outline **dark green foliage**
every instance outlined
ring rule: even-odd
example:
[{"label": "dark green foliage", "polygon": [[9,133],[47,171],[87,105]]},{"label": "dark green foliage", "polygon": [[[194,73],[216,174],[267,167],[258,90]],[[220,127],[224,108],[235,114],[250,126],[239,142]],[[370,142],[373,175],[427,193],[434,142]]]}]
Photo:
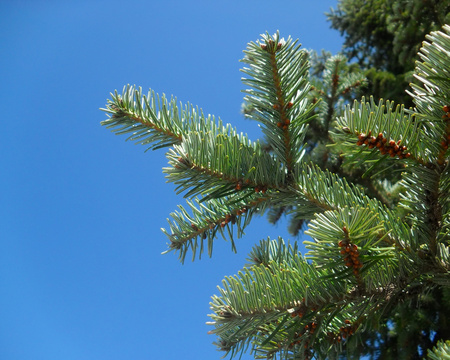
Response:
[{"label": "dark green foliage", "polygon": [[345,37],[343,49],[344,54],[352,61],[357,60],[369,81],[367,87],[362,89],[361,95],[393,100],[408,107],[412,106],[410,99],[406,96],[404,91],[412,80],[412,74],[418,51],[425,39],[426,34],[439,29],[445,24],[450,22],[450,2],[439,0],[340,0],[336,10],[332,10],[328,15],[332,28],[340,31]]},{"label": "dark green foliage", "polygon": [[375,98],[384,98],[394,100],[398,103],[403,104],[407,107],[411,107],[413,105],[412,100],[405,91],[413,80],[413,74],[410,72],[398,74],[373,68],[371,68],[363,72],[367,80],[367,86],[362,88],[358,95],[365,96],[371,95]]},{"label": "dark green foliage", "polygon": [[337,9],[328,14],[329,19],[333,28],[339,30],[345,37],[344,52],[351,60],[355,58],[364,68],[374,68],[387,71],[396,74],[405,73],[414,69],[414,63],[418,51],[427,34],[440,28],[450,21],[450,2],[439,0],[340,0]]}]

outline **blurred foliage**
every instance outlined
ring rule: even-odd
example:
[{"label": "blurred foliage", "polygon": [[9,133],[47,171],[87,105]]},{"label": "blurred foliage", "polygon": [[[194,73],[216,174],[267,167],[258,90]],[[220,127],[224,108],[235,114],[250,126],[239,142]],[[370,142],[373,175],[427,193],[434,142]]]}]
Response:
[{"label": "blurred foliage", "polygon": [[440,28],[445,24],[450,22],[450,2],[439,0],[398,0],[394,1],[386,0],[340,0],[336,9],[327,14],[331,27],[339,31],[345,38],[343,53],[352,61],[356,61],[364,71],[369,83],[360,94],[365,96],[372,95],[376,98],[387,98],[398,103],[402,103],[409,107],[413,105],[404,90],[412,80],[412,73],[419,49],[427,34]]}]

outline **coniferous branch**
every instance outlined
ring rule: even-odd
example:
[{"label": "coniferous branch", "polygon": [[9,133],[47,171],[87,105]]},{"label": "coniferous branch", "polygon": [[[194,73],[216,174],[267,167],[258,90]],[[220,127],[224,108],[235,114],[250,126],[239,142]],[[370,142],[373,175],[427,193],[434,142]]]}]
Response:
[{"label": "coniferous branch", "polygon": [[262,150],[259,142],[251,143],[244,135],[228,134],[207,132],[207,133],[192,132],[185,136],[182,144],[174,146],[167,155],[169,163],[173,167],[163,169],[169,181],[179,185],[179,192],[190,189],[184,196],[188,197],[201,194],[205,199],[221,197],[240,192],[244,198],[253,192],[260,192],[264,193],[268,190],[275,190],[284,186],[286,175],[286,170],[280,161]]},{"label": "coniferous branch", "polygon": [[282,216],[286,214],[286,212],[291,208],[289,207],[285,206],[282,206],[278,207],[270,208],[267,214],[267,218],[268,222],[272,224],[276,224],[281,218]]},{"label": "coniferous branch", "polygon": [[[328,136],[329,130],[333,128],[333,123],[338,115],[340,117],[341,110],[345,104],[354,97],[351,97],[357,88],[364,85],[366,82],[364,75],[357,69],[350,67],[345,56],[339,55],[333,56],[324,54],[320,61],[316,56],[314,67],[314,75],[311,79],[312,86],[309,96],[313,103],[318,103],[316,110],[317,117],[311,123],[312,133],[307,135],[308,140],[315,148],[318,143],[328,144],[332,139]],[[325,167],[330,169],[330,165]]]},{"label": "coniferous branch", "polygon": [[309,229],[306,233],[313,238],[314,242],[304,242],[311,251],[305,257],[312,259],[318,268],[333,268],[340,277],[345,277],[359,287],[361,291],[371,292],[384,287],[395,286],[401,288],[400,284],[413,274],[421,274],[423,270],[419,261],[411,261],[411,231],[388,211],[380,218],[380,213],[369,207],[358,207],[340,209],[336,211],[328,211],[317,215],[315,219],[310,222]]},{"label": "coniferous branch", "polygon": [[[448,246],[450,238],[447,228],[444,224],[447,220],[448,210],[449,157],[448,146],[450,139],[450,118],[446,110],[450,110],[448,94],[450,89],[450,71],[448,67],[448,57],[450,53],[450,26],[447,25],[442,29],[446,32],[439,32],[431,33],[427,38],[432,43],[424,42],[420,54],[422,61],[417,63],[415,75],[422,85],[413,85],[413,100],[416,106],[415,111],[419,120],[422,141],[418,151],[424,159],[423,163],[408,170],[405,174],[403,181],[406,190],[401,205],[407,208],[410,212],[410,219],[413,225],[413,230],[418,232],[423,240],[419,245],[423,256],[435,257],[439,252],[445,255],[446,251],[438,250],[443,248],[440,244]],[[421,204],[413,203],[421,200]]]},{"label": "coniferous branch", "polygon": [[[290,235],[298,236],[303,229],[304,229],[306,222],[304,217],[294,212],[292,212],[291,220],[288,225],[287,229]],[[291,214],[291,211],[287,213]]]},{"label": "coniferous branch", "polygon": [[[430,259],[420,254],[420,239],[430,241],[430,233],[423,235],[398,219],[396,214],[369,198],[362,207],[356,207],[355,198],[364,198],[361,194],[349,198],[336,196],[338,188],[330,189],[334,183],[341,187],[341,193],[348,194],[354,193],[355,188],[347,187],[346,191],[342,191],[344,182],[333,175],[325,176],[316,169],[310,167],[296,185],[298,199],[317,206],[316,212],[322,213],[311,224],[310,234],[315,238],[316,242],[312,244],[313,263],[337,272],[321,278],[329,278],[331,283],[347,282],[354,276],[353,284],[359,293],[376,301],[365,304],[360,319],[369,315],[373,318],[377,313],[380,320],[400,301],[417,298],[421,293],[428,291],[433,271],[425,265]],[[385,111],[381,105],[363,103],[356,121],[344,127],[344,132],[356,134],[363,145],[367,138],[361,139],[361,132],[374,129],[401,137],[410,149],[416,150],[414,132],[417,128],[417,121],[401,109],[392,112],[389,102]],[[302,354],[302,358],[309,358],[308,354],[293,347],[300,345],[309,347],[311,339],[305,340],[305,332],[289,334],[290,325],[282,318],[281,325],[277,323],[251,329],[246,327],[245,333],[253,336],[257,354],[270,355],[280,353],[284,358],[289,358],[292,350],[297,354]],[[406,195],[418,182],[408,181],[408,173],[423,179],[416,188],[417,193],[421,190],[421,196],[431,196],[426,192],[434,192],[433,198],[428,200],[430,210],[436,215],[436,203],[442,195],[436,184],[445,183],[445,176],[436,176],[436,167],[423,167],[424,160],[413,157],[408,163],[407,172],[402,176]],[[434,266],[434,272],[439,283],[446,283],[449,270],[441,266],[441,270]],[[401,148],[402,142],[388,145],[393,155],[402,159],[405,148]],[[382,148],[384,134],[377,139],[369,138],[367,146]],[[325,351],[320,345],[320,340],[314,339],[313,343],[316,354],[323,353],[329,354],[329,344]],[[426,199],[418,198],[409,200],[412,205],[427,203]],[[448,252],[444,246],[439,246],[443,259],[448,259]],[[236,279],[233,286],[245,288],[242,284],[250,282]],[[324,189],[309,180],[317,177],[317,183],[325,184]],[[234,309],[238,308],[241,298],[233,303]],[[242,338],[236,338],[230,343],[237,344]],[[436,221],[430,225],[430,229],[436,229]],[[304,175],[315,171],[316,177]],[[273,266],[269,265],[272,273],[277,274]],[[273,285],[270,281],[266,289],[270,289]],[[375,296],[383,293],[382,300]],[[231,338],[230,329],[227,335],[227,340]],[[388,124],[381,128],[383,121]],[[359,261],[367,258],[367,263]],[[266,297],[271,297],[260,289]],[[339,312],[334,312],[334,320]],[[428,180],[427,184],[424,188],[424,182]],[[441,151],[440,159],[444,158]],[[424,168],[422,172],[417,168]],[[350,272],[351,276],[344,274]]]},{"label": "coniferous branch", "polygon": [[330,58],[326,61],[324,71],[322,77],[322,81],[315,85],[322,87],[320,96],[324,99],[322,112],[324,113],[324,128],[327,134],[335,117],[335,110],[342,107],[344,98],[341,96],[347,94],[358,87],[365,83],[365,78],[363,74],[359,73],[349,73],[348,71],[347,58],[342,55],[337,55]]},{"label": "coniferous branch", "polygon": [[[416,233],[416,240],[412,246],[413,250],[430,266],[433,268],[433,263],[429,260],[434,259],[438,260],[437,266],[434,270],[440,273],[439,254],[446,254],[441,245],[448,247],[450,239],[448,228],[448,193],[443,193],[440,185],[444,182],[448,182],[448,172],[442,173],[436,169],[430,169],[424,166],[418,166],[413,169],[408,169],[403,178],[403,184],[406,190],[399,205],[408,211],[408,219],[411,224],[411,231]],[[419,205],[417,201],[423,201]],[[447,209],[443,211],[443,206]]]},{"label": "coniferous branch", "polygon": [[[326,286],[318,272],[295,253],[291,259],[280,264],[272,260],[267,266],[258,266],[250,268],[246,268],[236,276],[226,278],[220,291],[222,296],[214,296],[211,305],[216,314],[211,315],[216,327],[213,332],[219,335],[224,343],[231,345],[229,350],[244,340],[242,334],[259,339],[263,342],[271,341],[269,337],[273,334],[275,329],[288,328],[289,331],[294,332],[293,326],[302,311],[311,313],[311,309],[317,308],[319,303],[325,303],[329,300],[322,296],[328,297],[322,289]],[[329,286],[327,294],[341,294],[341,285],[337,284],[337,288],[333,291],[334,286]],[[260,326],[252,327],[248,320],[257,318]],[[308,285],[310,278],[314,278],[315,288]],[[283,341],[283,346],[290,346]],[[311,314],[304,318],[309,319]],[[277,345],[277,350],[281,349]]]},{"label": "coniferous branch", "polygon": [[[437,176],[436,171],[422,166],[416,166],[413,172],[409,171],[404,174],[403,181],[403,185],[407,191],[402,196],[402,200],[400,206],[404,207],[409,212],[409,217],[413,225],[413,230],[420,231],[420,238],[424,243],[415,245],[419,247],[427,243],[432,239],[436,239],[437,235],[441,226],[442,217],[441,210],[442,207],[439,202],[439,176]],[[437,252],[434,244],[433,247],[433,253]]]},{"label": "coniferous branch", "polygon": [[[208,255],[212,256],[213,242],[219,233],[225,240],[230,239],[232,250],[236,251],[234,239],[243,237],[245,227],[249,224],[251,219],[254,214],[263,211],[270,197],[262,194],[256,194],[244,200],[236,199],[232,200],[224,198],[218,199],[210,199],[206,201],[202,201],[194,198],[194,202],[188,200],[189,211],[179,205],[179,210],[170,214],[172,219],[169,222],[170,234],[167,230],[162,229],[165,234],[170,240],[169,248],[165,253],[172,251],[179,251],[179,259],[183,263],[189,249],[192,253],[192,261],[197,255],[201,257],[206,243]],[[236,235],[234,235],[234,228],[236,228]]]},{"label": "coniferous branch", "polygon": [[[342,177],[349,177],[351,181],[356,182],[371,190],[369,193],[386,202],[384,197],[372,188],[372,183],[362,180],[356,175],[350,176],[342,166],[341,149],[337,146],[328,146],[334,142],[329,132],[334,128],[335,119],[341,112],[341,108],[351,97],[356,89],[365,83],[364,75],[354,66],[349,66],[345,57],[341,55],[332,56],[324,53],[320,59],[313,52],[313,74],[310,80],[312,84],[308,97],[313,104],[317,104],[315,111],[316,117],[309,122],[309,126],[305,138],[307,143],[305,159],[315,163],[323,170],[327,169],[338,174]],[[305,223],[305,219],[294,212],[290,219],[288,228],[290,233],[296,235]]]},{"label": "coniferous branch", "polygon": [[[374,287],[361,293],[361,289],[357,290],[353,284],[330,269],[321,270],[305,261],[296,254],[288,255],[280,245],[280,238],[277,245],[266,244],[262,249],[255,249],[253,253],[260,254],[262,250],[267,255],[265,248],[271,248],[273,252],[271,256],[273,260],[282,254],[283,262],[271,261],[266,265],[245,268],[236,276],[226,278],[220,291],[221,296],[214,296],[211,305],[215,313],[211,317],[216,328],[212,332],[220,336],[219,346],[228,345],[221,350],[230,351],[250,342],[254,344],[253,350],[256,355],[280,353],[284,357],[305,350],[305,343],[309,354],[313,346],[315,351],[336,352],[340,349],[342,341],[356,331],[367,316],[383,309],[383,303],[391,301],[399,296],[406,298],[412,295],[405,295],[402,290],[390,285]],[[256,321],[257,326],[251,326],[250,321]]]},{"label": "coniferous branch", "polygon": [[[355,287],[346,278],[333,273],[332,269],[327,272],[322,271],[319,276],[313,274],[319,269],[312,265],[303,263],[300,257],[293,262],[284,261],[281,265],[273,260],[266,266],[243,269],[237,276],[225,279],[221,297],[213,297],[212,309],[217,310],[212,316],[216,329],[211,332],[220,336],[219,342],[221,349],[227,352],[252,344],[256,359],[279,353],[281,358],[291,358],[295,355],[307,359],[314,353],[323,356],[341,352],[343,343],[349,346],[350,341],[355,342],[359,336],[358,331],[366,330],[372,326],[378,326],[386,311],[400,301],[411,301],[426,290],[427,284],[420,281],[407,285],[399,283],[380,283],[380,279],[375,278],[380,286],[372,286],[368,288]],[[362,325],[368,317],[372,318],[372,325],[368,324]],[[291,288],[291,293],[286,293],[286,288]],[[299,261],[303,266],[297,267]],[[260,299],[265,300],[263,305]],[[250,325],[251,320],[255,326]]]},{"label": "coniferous branch", "polygon": [[247,259],[249,262],[246,268],[255,265],[260,265],[269,266],[269,263],[273,261],[280,263],[286,262],[289,263],[298,255],[298,245],[296,241],[294,244],[287,243],[287,245],[282,238],[278,237],[276,241],[268,239],[266,240],[261,240],[259,245],[254,247],[250,253]]},{"label": "coniferous branch", "polygon": [[[412,156],[417,158],[416,146],[418,142],[418,134],[416,122],[413,116],[407,113],[403,107],[398,105],[394,108],[393,102],[380,100],[377,106],[372,97],[369,104],[364,98],[359,102],[355,101],[352,108],[347,107],[342,117],[338,118],[338,127],[340,131],[335,140],[344,145],[344,154],[347,158],[347,164],[351,164],[358,167],[368,163],[372,164],[371,168],[381,164],[385,165],[389,158],[394,159],[404,159]],[[355,145],[360,146],[359,150]]]},{"label": "coniferous branch", "polygon": [[[317,267],[333,268],[337,273],[341,272],[345,276],[353,273],[357,284],[366,288],[376,283],[375,287],[379,288],[394,281],[398,274],[393,246],[386,246],[384,239],[387,235],[378,213],[368,208],[352,207],[354,208],[344,208],[339,211],[329,211],[317,215],[316,219],[312,220],[306,233],[314,238],[315,242],[304,242],[311,251],[305,256],[313,260]],[[377,265],[377,261],[390,260],[390,271],[384,273],[386,279],[384,283],[377,275],[374,279],[367,271]]]},{"label": "coniferous branch", "polygon": [[[283,189],[273,195],[270,205],[276,209],[286,207],[285,214],[290,215],[296,219],[294,225],[301,221],[308,221],[312,219],[315,214],[329,210],[333,210],[358,205],[371,208],[374,211],[386,210],[382,203],[365,195],[361,188],[349,185],[345,178],[341,178],[335,174],[320,169],[316,164],[303,165],[303,169],[298,171],[299,176],[296,180],[296,186],[285,190]],[[291,204],[295,201],[295,207]]]},{"label": "coniferous branch", "polygon": [[121,95],[115,90],[103,111],[109,114],[110,118],[100,123],[110,129],[118,135],[132,133],[127,139],[146,146],[153,150],[181,143],[183,135],[191,131],[211,132],[216,133],[220,132],[227,133],[232,128],[228,124],[225,128],[221,121],[216,122],[213,116],[205,117],[202,111],[188,104],[183,107],[181,103],[177,105],[177,99],[172,97],[170,101],[162,94],[162,98],[150,89],[147,95],[142,94],[142,89],[127,85]]},{"label": "coniferous branch", "polygon": [[428,359],[431,360],[439,360],[446,359],[446,360],[450,359],[450,340],[446,340],[448,341],[439,341],[437,345],[432,349],[428,351]]},{"label": "coniferous branch", "polygon": [[361,189],[355,186],[351,186],[345,178],[339,178],[337,175],[330,172],[321,170],[320,167],[314,164],[305,165],[298,179],[294,192],[319,208],[318,212],[337,209],[347,206],[359,205],[376,209],[384,208],[380,202],[365,195]]},{"label": "coniferous branch", "polygon": [[285,165],[288,172],[288,178],[292,179],[295,164],[301,160],[306,123],[311,120],[311,113],[314,108],[306,99],[310,86],[307,77],[308,68],[307,53],[299,50],[300,45],[289,37],[286,42],[276,33],[273,37],[268,34],[262,35],[262,41],[250,43],[245,52],[246,56],[242,61],[251,67],[241,70],[252,78],[243,79],[243,83],[252,87],[252,89],[245,90],[246,95],[245,100],[253,109],[247,116],[260,122],[270,148]]},{"label": "coniferous branch", "polygon": [[364,166],[357,168],[349,166],[348,158],[344,160],[345,150],[339,140],[333,136],[336,120],[342,115],[344,106],[352,100],[360,87],[364,86],[367,82],[364,75],[356,64],[348,65],[346,57],[339,55],[333,56],[324,54],[321,60],[315,60],[314,69],[314,76],[311,80],[314,88],[309,95],[314,103],[321,99],[316,109],[317,117],[310,124],[306,138],[308,142],[307,152],[311,161],[317,164],[323,169],[327,169],[366,189],[367,194],[378,199],[388,206],[392,205],[393,201],[382,186],[378,186],[373,180],[362,177]]},{"label": "coniferous branch", "polygon": [[[422,50],[422,61],[416,66],[416,77],[423,85],[414,85],[412,95],[416,108],[408,111],[388,101],[361,101],[347,107],[337,122],[334,148],[317,147],[318,152],[335,157],[332,162],[310,163],[314,158],[304,144],[308,139],[307,125],[313,118],[306,54],[290,38],[285,42],[277,35],[264,35],[263,40],[249,45],[244,61],[251,67],[243,70],[250,78],[243,81],[254,89],[246,90],[246,100],[255,109],[247,115],[261,123],[272,152],[267,153],[258,142],[252,143],[243,135],[188,106],[177,106],[175,100],[157,99],[154,93],[143,96],[140,91],[128,87],[121,96],[115,93],[107,108],[112,117],[103,123],[120,133],[133,132],[131,140],[156,147],[173,146],[168,153],[170,167],[165,169],[169,180],[177,185],[178,192],[184,192],[188,205],[171,214],[168,231],[163,230],[170,239],[169,251],[177,251],[182,262],[190,250],[194,258],[207,250],[210,256],[215,239],[220,233],[235,248],[234,238],[240,237],[254,214],[270,209],[273,219],[287,212],[299,222],[308,220],[310,227],[307,232],[314,240],[308,244],[310,252],[303,258],[296,245],[285,244],[282,239],[262,241],[250,254],[249,264],[235,276],[227,277],[211,303],[214,332],[218,337],[217,347],[234,356],[250,347],[256,358],[307,359],[325,357],[335,358],[345,350],[352,356],[366,340],[365,334],[379,333],[388,320],[395,321],[411,305],[428,307],[426,296],[448,289],[450,282],[450,170],[448,149],[450,142],[450,86],[448,62],[450,51],[450,26],[443,30],[430,35]],[[331,96],[324,90],[321,96],[334,99],[315,113],[327,132],[332,126],[334,107],[356,83],[356,77],[340,75],[344,68],[342,58],[335,58],[324,73],[324,79],[330,84]],[[352,165],[372,174],[364,180],[382,188],[376,198],[367,195],[353,173],[348,172]],[[390,209],[378,199],[388,195],[389,188],[399,188],[401,201],[389,203]],[[446,314],[430,306],[430,316]],[[386,169],[395,169],[399,174],[388,173]],[[420,345],[431,347],[425,340]]]},{"label": "coniferous branch", "polygon": [[434,164],[443,165],[446,161],[446,155],[450,138],[450,127],[449,123],[450,119],[450,100],[448,95],[450,92],[450,70],[448,66],[448,59],[450,55],[450,25],[445,25],[442,31],[432,33],[425,38],[431,42],[424,42],[419,54],[422,60],[417,62],[414,77],[422,83],[422,85],[415,84],[411,84],[413,92],[408,92],[412,97],[421,121],[421,138],[423,138],[420,149],[420,154],[424,159],[426,165]]},{"label": "coniferous branch", "polygon": [[[327,59],[324,63],[324,68],[319,71],[315,70],[315,74],[310,80],[314,86],[310,88],[308,97],[313,104],[318,104],[315,109],[316,116],[309,121],[309,127],[305,132],[305,140],[307,144],[305,156],[318,164],[324,169],[327,168],[333,171],[342,170],[339,165],[341,162],[340,154],[331,148],[324,146],[331,141],[328,132],[331,127],[331,120],[335,118],[340,105],[344,103],[344,98],[356,88],[365,83],[363,75],[359,72],[349,69],[344,57],[338,55]],[[268,218],[269,222],[276,223],[283,214],[287,215],[291,214],[288,228],[290,233],[297,235],[304,223],[305,218],[292,211],[292,206],[282,206],[284,207],[274,208],[269,211]],[[372,188],[371,193],[378,193],[374,189],[371,182],[362,180],[363,186]],[[387,203],[388,201],[381,194],[377,197],[382,199]],[[254,110],[254,106],[247,103],[245,107],[250,107]],[[254,115],[254,111],[247,114],[248,118]],[[316,62],[315,69],[321,64]],[[272,151],[272,146],[269,145],[270,151]],[[355,180],[354,176],[351,180]]]}]

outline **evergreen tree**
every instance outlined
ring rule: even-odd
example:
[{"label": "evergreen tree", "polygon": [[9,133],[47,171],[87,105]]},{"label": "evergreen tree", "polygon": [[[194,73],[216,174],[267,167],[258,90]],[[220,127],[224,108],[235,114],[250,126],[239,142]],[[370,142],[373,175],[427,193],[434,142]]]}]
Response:
[{"label": "evergreen tree", "polygon": [[[254,214],[276,209],[288,209],[293,218],[308,220],[308,233],[314,241],[304,243],[309,251],[306,255],[300,254],[297,243],[290,243],[280,238],[262,240],[253,249],[244,268],[236,275],[224,278],[218,295],[212,297],[211,332],[217,335],[217,347],[233,357],[249,349],[256,358],[278,358],[295,359],[357,357],[364,353],[376,353],[379,345],[372,335],[389,325],[387,319],[399,319],[410,324],[413,332],[425,328],[410,315],[431,301],[439,302],[439,296],[449,298],[450,272],[450,172],[448,146],[450,142],[450,26],[445,26],[442,31],[430,34],[420,53],[421,61],[416,64],[415,76],[421,85],[413,85],[410,94],[416,108],[409,109],[386,100],[362,99],[339,110],[339,101],[361,84],[360,74],[352,75],[344,58],[334,57],[325,67],[321,84],[310,79],[308,55],[295,41],[265,34],[260,41],[250,43],[245,51],[246,101],[252,108],[246,115],[262,124],[266,145],[258,141],[253,142],[230,126],[205,115],[191,105],[183,106],[151,91],[145,96],[140,89],[127,86],[121,94],[115,91],[105,110],[111,117],[101,123],[119,134],[130,133],[129,139],[153,149],[169,147],[167,177],[187,199],[187,205],[171,214],[169,229],[164,231],[169,240],[168,252],[177,252],[182,262],[189,252],[194,260],[206,250],[211,257],[214,241],[220,235],[233,241],[240,237]],[[450,355],[448,339],[450,334],[439,330],[448,328],[447,318],[438,312],[438,317],[421,319],[432,324],[430,333],[421,335],[429,340],[410,344],[397,341],[389,356],[400,358],[429,351],[430,360]],[[398,195],[394,201],[390,195],[395,191]],[[328,140],[321,143],[324,133]]]},{"label": "evergreen tree", "polygon": [[404,91],[408,85],[413,79],[412,74],[417,53],[426,34],[439,29],[445,24],[450,23],[450,2],[440,0],[340,0],[336,9],[327,14],[332,27],[340,31],[345,37],[343,52],[351,60],[356,60],[365,71],[365,75],[369,81],[367,86],[360,94],[365,95],[371,94],[376,98],[382,97],[412,106],[410,99]]}]

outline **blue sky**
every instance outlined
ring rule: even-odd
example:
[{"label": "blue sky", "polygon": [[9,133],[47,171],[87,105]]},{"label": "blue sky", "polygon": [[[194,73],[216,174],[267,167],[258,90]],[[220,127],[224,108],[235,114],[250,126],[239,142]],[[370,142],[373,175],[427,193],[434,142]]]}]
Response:
[{"label": "blue sky", "polygon": [[176,96],[184,103],[188,101],[232,124],[255,139],[261,135],[254,123],[243,120],[240,111],[243,96],[239,61],[247,42],[257,40],[262,32],[280,30],[282,36],[298,38],[305,48],[338,52],[342,43],[339,33],[330,29],[324,13],[336,5],[336,1],[136,1],[39,1],[3,0],[0,4],[0,64],[1,124],[0,139],[2,172],[0,182],[0,360],[220,359],[222,355],[211,343],[216,339],[208,333],[209,301],[224,276],[236,273],[243,265],[248,252],[261,238],[283,236],[288,238],[284,223],[274,227],[257,218],[237,244],[239,254],[232,254],[229,244],[218,238],[213,257],[181,265],[175,254],[161,255],[167,240],[159,228],[166,227],[168,214],[184,201],[165,180],[161,168],[166,165],[165,150],[144,153],[145,148],[128,143],[99,125],[106,117],[100,110],[111,92],[129,83]]}]

